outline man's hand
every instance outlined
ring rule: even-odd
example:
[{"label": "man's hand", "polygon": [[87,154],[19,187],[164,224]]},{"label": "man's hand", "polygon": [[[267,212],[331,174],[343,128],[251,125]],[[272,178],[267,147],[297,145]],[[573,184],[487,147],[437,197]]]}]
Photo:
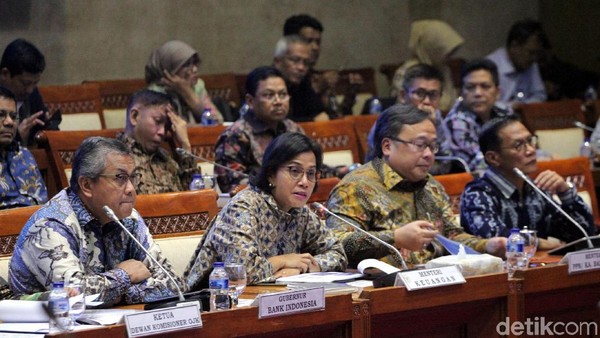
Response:
[{"label": "man's hand", "polygon": [[[37,125],[44,126],[45,124],[39,117],[45,112],[39,111],[34,114],[26,118],[19,122],[18,127],[18,131],[22,141],[23,145],[27,145],[29,139],[29,135],[33,127]],[[54,114],[46,113],[46,117],[50,116],[50,117]]]},{"label": "man's hand", "polygon": [[176,140],[185,151],[191,151],[191,146],[187,130],[187,122],[173,111],[169,105],[167,112],[167,116],[171,123],[171,128],[174,136]]},{"label": "man's hand", "polygon": [[533,182],[543,191],[548,191],[552,194],[557,193],[563,193],[570,189],[569,185],[566,182],[562,176],[555,172],[550,170],[545,170],[538,175]]},{"label": "man's hand", "polygon": [[141,282],[145,280],[151,276],[151,274],[147,267],[141,262],[133,259],[129,259],[118,264],[116,267],[121,269],[125,271],[129,276],[132,284],[136,284]]},{"label": "man's hand", "polygon": [[290,254],[275,256],[268,259],[272,266],[274,271],[276,272],[282,269],[291,269],[289,268],[298,269],[302,273],[314,271],[319,265],[312,255],[308,253],[304,253],[300,254]]},{"label": "man's hand", "polygon": [[394,231],[394,243],[397,248],[402,248],[414,251],[420,251],[432,241],[439,232],[435,230],[435,225],[427,221],[414,221],[399,228]]}]

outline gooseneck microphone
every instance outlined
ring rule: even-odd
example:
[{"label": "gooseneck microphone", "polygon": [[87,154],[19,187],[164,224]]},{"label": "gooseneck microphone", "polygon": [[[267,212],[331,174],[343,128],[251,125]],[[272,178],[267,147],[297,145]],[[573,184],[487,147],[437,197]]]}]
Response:
[{"label": "gooseneck microphone", "polygon": [[321,204],[317,202],[313,202],[311,205],[316,209],[322,210],[330,215],[347,224],[378,242],[379,243],[385,246],[394,252],[400,258],[403,270],[408,270],[407,264],[398,249],[392,245],[386,242],[366,231],[359,226],[337,215],[329,210]]},{"label": "gooseneck microphone", "polygon": [[545,199],[556,209],[572,223],[583,233],[584,237],[587,241],[587,244],[590,249],[594,248],[591,240],[589,236],[582,226],[568,214],[549,196],[545,193],[526,175],[519,169],[515,167],[513,171],[529,185],[539,194]]},{"label": "gooseneck microphone", "polygon": [[592,132],[594,132],[594,128],[592,128],[578,121],[574,121],[573,123],[576,127]]},{"label": "gooseneck microphone", "polygon": [[107,206],[103,206],[103,210],[108,217],[113,221],[117,223],[125,232],[138,246],[140,248],[145,252],[147,257],[163,271],[175,286],[179,297],[179,301],[185,301],[185,298],[178,284],[169,272],[165,269],[163,265],[158,262],[131,233],[121,222],[115,214],[112,209]]},{"label": "gooseneck microphone", "polygon": [[243,172],[236,170],[232,169],[228,167],[207,159],[203,157],[196,155],[182,148],[176,148],[176,153],[181,156],[190,156],[218,167],[230,172],[234,173],[244,178],[249,178],[249,175]]}]

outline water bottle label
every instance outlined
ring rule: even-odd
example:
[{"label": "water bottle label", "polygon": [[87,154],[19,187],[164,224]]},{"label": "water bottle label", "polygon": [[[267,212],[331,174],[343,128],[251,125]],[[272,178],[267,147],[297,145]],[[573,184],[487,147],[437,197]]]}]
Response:
[{"label": "water bottle label", "polygon": [[214,289],[228,289],[229,287],[228,279],[221,279],[217,280],[211,280],[209,283],[209,288]]},{"label": "water bottle label", "polygon": [[69,301],[65,298],[63,299],[58,299],[50,300],[49,302],[49,306],[51,310],[54,314],[58,314],[65,313],[69,311]]}]

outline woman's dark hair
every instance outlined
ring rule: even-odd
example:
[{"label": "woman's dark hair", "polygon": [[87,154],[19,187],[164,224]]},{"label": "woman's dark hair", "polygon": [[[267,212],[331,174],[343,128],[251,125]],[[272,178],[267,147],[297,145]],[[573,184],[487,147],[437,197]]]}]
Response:
[{"label": "woman's dark hair", "polygon": [[[263,163],[258,175],[252,178],[252,184],[265,192],[271,193],[272,187],[269,186],[269,177],[274,176],[277,171],[281,166],[290,161],[300,154],[307,152],[311,152],[315,155],[316,163],[316,168],[318,172],[321,170],[323,160],[322,150],[319,144],[307,136],[301,133],[293,132],[295,133],[285,133],[279,136],[272,141],[267,148],[263,156]],[[315,181],[315,186],[313,192],[317,190],[317,184]]]},{"label": "woman's dark hair", "polygon": [[432,120],[427,112],[420,110],[412,104],[395,104],[384,111],[377,119],[374,135],[373,153],[374,157],[383,158],[383,153],[381,147],[382,140],[385,138],[396,138],[405,125],[411,125],[419,123],[427,119]]}]

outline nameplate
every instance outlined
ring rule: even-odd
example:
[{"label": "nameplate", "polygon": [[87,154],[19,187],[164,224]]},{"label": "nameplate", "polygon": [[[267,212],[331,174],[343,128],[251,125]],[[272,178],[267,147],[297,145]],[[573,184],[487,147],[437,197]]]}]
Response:
[{"label": "nameplate", "polygon": [[466,283],[466,281],[461,273],[455,265],[421,270],[415,270],[397,273],[395,285],[398,286],[405,286],[408,291],[458,284]]},{"label": "nameplate", "polygon": [[565,258],[567,259],[568,263],[568,275],[573,274],[590,271],[596,270],[600,269],[600,249],[591,249],[593,250],[588,250],[569,253]]},{"label": "nameplate", "polygon": [[150,335],[187,329],[197,327],[202,327],[202,322],[200,316],[200,307],[198,301],[180,304],[178,306],[161,309],[139,312],[127,315],[125,317],[127,332],[129,337],[140,337]]},{"label": "nameplate", "polygon": [[259,312],[259,319],[293,314],[307,312],[316,311],[325,309],[325,292],[324,287],[318,287],[314,288],[300,289],[298,290],[265,294],[260,295],[258,302]]}]

